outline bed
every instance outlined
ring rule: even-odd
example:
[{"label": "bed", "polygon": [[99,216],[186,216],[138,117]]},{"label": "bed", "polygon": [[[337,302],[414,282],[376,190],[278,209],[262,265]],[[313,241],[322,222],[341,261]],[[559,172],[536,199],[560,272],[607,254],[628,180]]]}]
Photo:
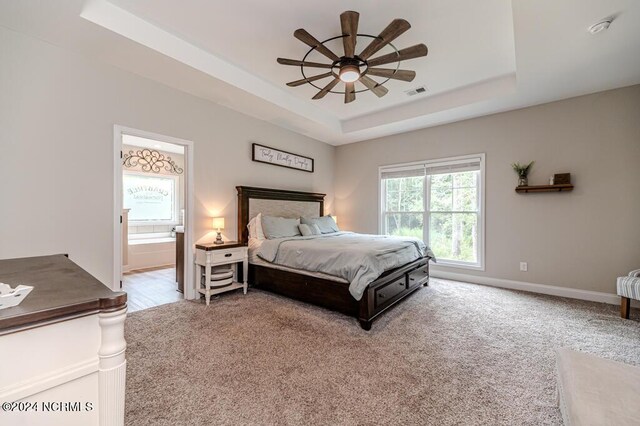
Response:
[{"label": "bed", "polygon": [[[431,257],[427,255],[385,272],[366,286],[360,300],[356,300],[349,290],[350,283],[346,280],[320,273],[312,273],[269,263],[254,256],[250,256],[248,275],[248,281],[251,286],[342,313],[357,318],[363,330],[370,330],[374,320],[428,283],[429,279],[429,261]],[[294,218],[302,216],[324,216],[324,194],[242,186],[236,187],[238,196],[238,238],[242,244],[249,245],[248,222],[260,213],[264,215]]]}]

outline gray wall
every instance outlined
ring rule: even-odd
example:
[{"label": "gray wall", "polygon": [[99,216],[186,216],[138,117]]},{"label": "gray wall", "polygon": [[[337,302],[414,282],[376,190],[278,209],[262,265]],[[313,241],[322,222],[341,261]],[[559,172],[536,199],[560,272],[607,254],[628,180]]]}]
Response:
[{"label": "gray wall", "polygon": [[[328,212],[331,208],[335,148],[115,68],[60,49],[44,42],[0,28],[0,159],[0,258],[65,253],[104,283],[111,284],[113,272],[113,125],[117,124],[194,141],[195,145],[195,240],[212,241],[210,216],[221,214],[226,218],[225,238],[233,239],[236,233],[236,185],[251,185],[328,192]],[[316,169],[314,174],[252,162],[250,154],[251,141],[314,157]]]},{"label": "gray wall", "polygon": [[[383,165],[475,153],[486,152],[486,272],[450,268],[446,271],[543,284],[615,293],[615,278],[640,266],[640,86],[625,88],[417,131],[338,147],[336,155],[335,200],[342,227],[359,232],[375,233],[378,229],[378,166]],[[513,161],[527,162],[537,161],[529,178],[530,184],[545,184],[553,173],[570,172],[576,188],[571,193],[515,194],[517,178],[509,166]],[[519,272],[519,261],[528,261],[529,272]]]}]

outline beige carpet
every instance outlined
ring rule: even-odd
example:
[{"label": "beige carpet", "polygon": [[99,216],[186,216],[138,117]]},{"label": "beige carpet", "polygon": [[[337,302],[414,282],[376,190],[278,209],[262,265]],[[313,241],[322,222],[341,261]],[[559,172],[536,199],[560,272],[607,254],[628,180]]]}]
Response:
[{"label": "beige carpet", "polygon": [[549,297],[482,286],[433,279],[430,284],[376,322],[371,332],[362,331],[354,319],[260,291],[224,295],[208,308],[199,303],[183,301],[130,314],[126,324],[128,346],[126,425],[405,425],[529,425],[562,424],[555,402],[554,347],[564,346],[634,364],[640,364],[640,314],[634,309],[631,320],[621,320],[616,306]]}]

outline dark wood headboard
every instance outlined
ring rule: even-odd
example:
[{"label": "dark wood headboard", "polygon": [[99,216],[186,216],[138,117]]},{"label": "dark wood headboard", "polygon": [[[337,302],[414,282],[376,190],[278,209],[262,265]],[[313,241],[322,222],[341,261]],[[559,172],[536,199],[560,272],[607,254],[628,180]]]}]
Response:
[{"label": "dark wood headboard", "polygon": [[313,202],[319,203],[319,214],[324,216],[324,199],[327,194],[264,188],[251,187],[243,186],[237,186],[238,202],[238,219],[237,221],[238,229],[237,233],[239,242],[245,245],[248,245],[249,235],[247,225],[250,219],[249,214],[249,205],[250,199],[275,200]]}]

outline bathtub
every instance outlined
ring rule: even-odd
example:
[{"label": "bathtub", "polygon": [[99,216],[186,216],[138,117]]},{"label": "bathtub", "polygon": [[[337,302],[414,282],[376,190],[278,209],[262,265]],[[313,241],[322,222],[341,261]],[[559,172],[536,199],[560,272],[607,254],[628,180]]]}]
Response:
[{"label": "bathtub", "polygon": [[128,246],[128,264],[123,266],[123,271],[126,272],[134,270],[167,266],[175,266],[176,250],[176,239],[165,232],[156,234],[135,234],[129,235]]}]

